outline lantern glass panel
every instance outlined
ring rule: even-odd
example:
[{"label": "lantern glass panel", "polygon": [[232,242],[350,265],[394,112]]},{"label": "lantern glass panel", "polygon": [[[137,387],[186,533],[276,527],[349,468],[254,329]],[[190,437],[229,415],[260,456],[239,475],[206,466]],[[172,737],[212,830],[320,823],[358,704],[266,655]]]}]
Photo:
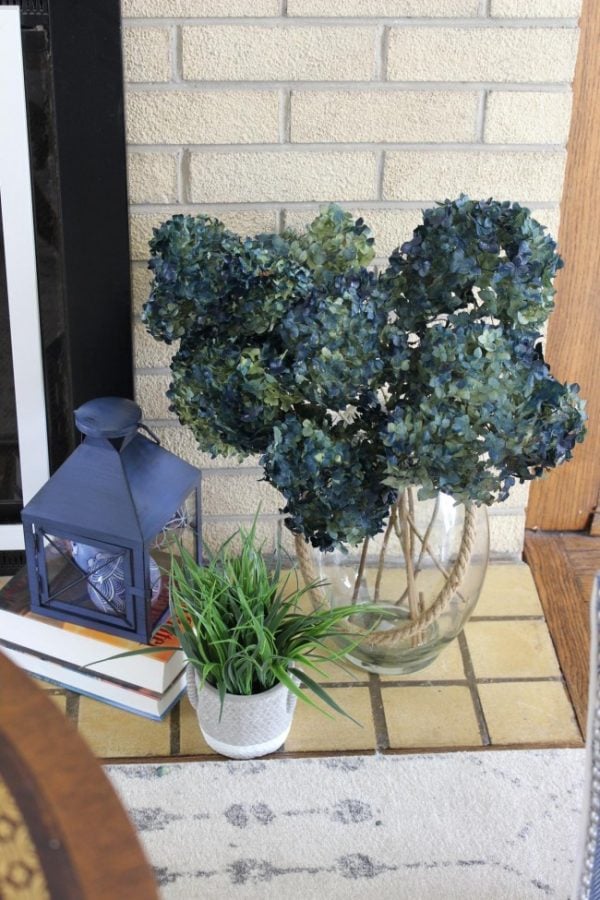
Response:
[{"label": "lantern glass panel", "polygon": [[[160,609],[155,610],[164,619],[168,616],[169,594],[169,574],[172,557],[181,555],[181,547],[185,548],[195,559],[199,559],[197,539],[197,496],[195,488],[170,516],[161,529],[150,542],[148,548],[148,556],[150,563],[150,572],[146,574],[152,582],[152,569],[157,568],[161,575],[161,590],[155,602]],[[155,616],[153,610],[153,621]]]},{"label": "lantern glass panel", "polygon": [[84,618],[128,623],[131,616],[131,605],[130,600],[132,584],[132,554],[129,549],[99,542],[47,533],[39,528],[37,535],[39,550],[38,563],[41,580],[42,606],[56,610],[75,611]]}]

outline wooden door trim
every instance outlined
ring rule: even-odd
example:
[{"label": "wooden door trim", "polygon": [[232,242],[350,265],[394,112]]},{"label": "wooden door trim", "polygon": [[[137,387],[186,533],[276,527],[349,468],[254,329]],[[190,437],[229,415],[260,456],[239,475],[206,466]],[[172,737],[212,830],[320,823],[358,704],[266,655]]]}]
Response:
[{"label": "wooden door trim", "polygon": [[600,370],[600,251],[598,247],[600,232],[600,4],[597,0],[583,0],[579,51],[573,88],[573,109],[561,209],[559,248],[566,267],[558,274],[556,308],[550,320],[546,349],[546,355],[554,375],[561,381],[578,382],[587,404],[589,427],[585,442],[577,447],[573,461],[531,486],[526,527],[547,530],[581,530],[586,528],[596,504],[600,482],[600,384],[597,375]]}]

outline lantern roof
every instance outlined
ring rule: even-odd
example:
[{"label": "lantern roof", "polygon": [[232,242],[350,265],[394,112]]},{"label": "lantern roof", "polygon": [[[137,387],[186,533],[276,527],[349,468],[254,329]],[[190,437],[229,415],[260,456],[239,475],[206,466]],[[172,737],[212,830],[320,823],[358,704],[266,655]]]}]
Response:
[{"label": "lantern roof", "polygon": [[197,469],[139,433],[119,451],[105,433],[104,437],[90,436],[75,450],[23,510],[23,519],[42,522],[46,530],[56,529],[57,533],[65,536],[76,535],[111,543],[133,544],[152,540],[199,482],[200,473]]}]

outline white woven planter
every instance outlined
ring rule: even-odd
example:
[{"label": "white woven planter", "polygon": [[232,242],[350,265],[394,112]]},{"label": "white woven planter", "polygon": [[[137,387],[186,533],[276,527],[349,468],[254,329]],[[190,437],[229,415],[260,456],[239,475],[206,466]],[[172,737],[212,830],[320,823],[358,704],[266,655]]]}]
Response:
[{"label": "white woven planter", "polygon": [[219,754],[236,759],[250,759],[266,755],[279,749],[289,734],[297,698],[284,686],[280,684],[263,693],[246,696],[226,694],[220,721],[221,704],[218,692],[215,688],[206,684],[199,689],[197,672],[188,663],[187,672],[187,685],[189,699],[197,714],[200,729],[207,744]]}]

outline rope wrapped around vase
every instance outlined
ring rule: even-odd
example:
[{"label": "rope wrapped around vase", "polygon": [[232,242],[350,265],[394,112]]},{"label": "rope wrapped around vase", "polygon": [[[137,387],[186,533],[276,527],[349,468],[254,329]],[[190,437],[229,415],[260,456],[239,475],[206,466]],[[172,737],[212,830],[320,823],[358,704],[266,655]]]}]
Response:
[{"label": "rope wrapped around vase", "polygon": [[[409,529],[416,533],[422,544],[423,550],[428,550],[429,527],[423,536],[418,533],[412,514],[412,505],[409,492],[404,492],[391,512],[380,557],[378,580],[380,579],[386,543],[392,528],[395,527],[404,551],[407,568],[407,592],[409,597],[411,620],[388,630],[372,632],[365,636],[365,643],[372,646],[392,648],[407,640],[422,635],[446,610],[452,598],[459,590],[468,568],[475,539],[475,509],[472,503],[465,504],[465,509],[461,540],[457,556],[451,568],[447,571],[437,564],[444,575],[444,583],[434,600],[427,609],[420,609],[415,594],[414,573],[410,543]],[[306,584],[318,581],[311,548],[302,535],[295,535],[295,546],[301,572]],[[323,589],[317,587],[311,591],[313,605],[317,607],[328,603]],[[347,621],[344,627],[350,634],[360,634],[361,629]],[[367,542],[365,541],[360,564],[362,569],[366,555]]]}]

